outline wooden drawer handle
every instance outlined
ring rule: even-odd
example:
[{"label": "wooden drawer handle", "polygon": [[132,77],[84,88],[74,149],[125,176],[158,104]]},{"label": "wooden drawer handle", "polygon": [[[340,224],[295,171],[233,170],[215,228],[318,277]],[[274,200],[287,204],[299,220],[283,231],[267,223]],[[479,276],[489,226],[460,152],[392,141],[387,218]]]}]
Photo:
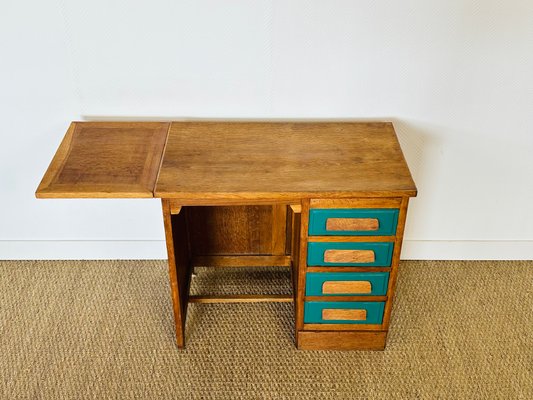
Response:
[{"label": "wooden drawer handle", "polygon": [[359,321],[367,319],[367,310],[363,309],[322,309],[322,320],[346,320]]},{"label": "wooden drawer handle", "polygon": [[375,231],[379,229],[379,220],[375,218],[328,218],[326,221],[326,229],[329,231]]},{"label": "wooden drawer handle", "polygon": [[322,294],[344,294],[355,293],[366,294],[371,293],[372,289],[371,282],[367,281],[325,281],[322,286]]},{"label": "wooden drawer handle", "polygon": [[373,250],[326,250],[324,254],[324,262],[333,263],[371,263],[375,262],[375,254]]}]

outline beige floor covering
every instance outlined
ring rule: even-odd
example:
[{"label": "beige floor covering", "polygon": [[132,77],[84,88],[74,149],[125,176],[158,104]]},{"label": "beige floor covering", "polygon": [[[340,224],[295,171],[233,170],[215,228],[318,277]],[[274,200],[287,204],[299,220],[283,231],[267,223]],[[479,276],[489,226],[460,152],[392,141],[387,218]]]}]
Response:
[{"label": "beige floor covering", "polygon": [[[386,399],[533,399],[533,262],[402,262],[388,345],[384,352],[349,352],[297,351],[293,346],[292,304],[191,305],[187,328],[187,349],[180,352],[175,345],[166,265],[164,261],[42,261],[8,262],[0,262],[0,398],[7,399]],[[244,286],[251,292],[282,293],[289,289],[285,269],[219,270],[200,268],[193,287],[194,292],[242,292]]]}]

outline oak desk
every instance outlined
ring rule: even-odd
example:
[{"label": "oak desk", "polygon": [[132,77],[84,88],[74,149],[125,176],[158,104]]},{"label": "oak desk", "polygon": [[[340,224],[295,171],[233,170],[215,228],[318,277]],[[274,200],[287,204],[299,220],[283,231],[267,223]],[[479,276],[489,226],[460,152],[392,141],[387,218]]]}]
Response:
[{"label": "oak desk", "polygon": [[[381,349],[385,347],[409,198],[416,195],[416,190],[391,123],[349,123],[111,122],[72,122],[36,193],[38,198],[122,198],[161,197],[168,255],[169,272],[178,347],[183,347],[188,302],[231,302],[294,301],[296,346],[301,349]],[[240,266],[285,266],[291,268],[293,293],[285,296],[188,296],[192,268],[196,265],[221,267]]]}]

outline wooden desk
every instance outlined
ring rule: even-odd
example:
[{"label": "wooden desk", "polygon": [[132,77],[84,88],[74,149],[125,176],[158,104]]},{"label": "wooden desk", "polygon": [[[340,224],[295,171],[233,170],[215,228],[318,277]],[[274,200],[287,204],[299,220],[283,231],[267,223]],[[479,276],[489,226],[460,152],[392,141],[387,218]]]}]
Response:
[{"label": "wooden desk", "polygon": [[[168,255],[169,272],[178,346],[183,347],[188,302],[233,302],[294,301],[296,346],[301,349],[381,349],[385,347],[409,198],[416,195],[416,190],[391,123],[339,123],[113,122],[73,122],[35,194],[40,198],[116,198],[161,197]],[[292,269],[293,293],[282,296],[188,296],[192,268],[196,265],[222,267],[257,266],[285,266]]]}]

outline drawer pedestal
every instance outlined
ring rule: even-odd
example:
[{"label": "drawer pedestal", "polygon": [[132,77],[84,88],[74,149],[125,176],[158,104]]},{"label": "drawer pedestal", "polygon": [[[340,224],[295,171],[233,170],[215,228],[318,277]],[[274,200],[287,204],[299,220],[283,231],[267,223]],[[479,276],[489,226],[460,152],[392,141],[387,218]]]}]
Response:
[{"label": "drawer pedestal", "polygon": [[297,346],[301,349],[350,350],[381,350],[385,348],[395,287],[409,197],[397,198],[363,198],[328,200],[311,199],[302,203],[301,226],[296,304]]}]

